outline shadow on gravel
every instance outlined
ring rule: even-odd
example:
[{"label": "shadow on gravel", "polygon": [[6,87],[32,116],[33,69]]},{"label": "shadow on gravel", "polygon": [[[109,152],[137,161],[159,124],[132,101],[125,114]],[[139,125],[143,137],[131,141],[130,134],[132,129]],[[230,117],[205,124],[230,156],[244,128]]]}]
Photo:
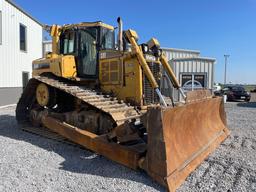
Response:
[{"label": "shadow on gravel", "polygon": [[45,138],[34,134],[23,131],[17,125],[15,117],[10,115],[0,115],[0,136],[7,137],[12,139],[19,140],[27,142],[51,152],[53,151],[63,157],[66,160],[60,163],[60,169],[72,172],[79,173],[83,173],[105,177],[112,178],[117,178],[126,179],[137,182],[142,183],[146,185],[154,188],[160,191],[165,191],[165,189],[152,180],[145,172],[141,171],[134,171],[121,165],[114,162],[78,146],[74,146],[63,143]]},{"label": "shadow on gravel", "polygon": [[238,103],[237,106],[240,107],[254,108],[256,108],[256,102],[248,102],[246,103]]}]

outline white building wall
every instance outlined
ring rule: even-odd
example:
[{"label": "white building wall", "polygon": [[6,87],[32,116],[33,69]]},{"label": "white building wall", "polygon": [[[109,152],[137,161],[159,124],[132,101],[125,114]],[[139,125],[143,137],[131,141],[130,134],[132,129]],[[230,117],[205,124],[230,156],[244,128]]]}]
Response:
[{"label": "white building wall", "polygon": [[[210,91],[213,87],[214,77],[214,71],[215,59],[211,58],[208,58],[198,57],[196,58],[179,58],[171,60],[169,62],[173,69],[173,70],[181,85],[182,81],[182,74],[205,74],[205,81],[205,85]],[[172,95],[175,101],[177,101],[181,99],[181,97],[177,90],[173,88],[172,92],[173,94]],[[164,87],[165,90],[168,87]]]},{"label": "white building wall", "polygon": [[[168,61],[180,83],[182,83],[182,74],[204,74],[206,79],[205,81],[205,85],[208,89],[212,89],[213,84],[214,80],[214,71],[215,59],[213,58],[209,58],[201,57],[200,55],[200,51],[182,49],[170,48],[162,48],[163,52],[167,58]],[[169,87],[166,83],[167,82],[162,82],[162,87],[161,91],[166,95],[170,95],[170,92],[175,101],[177,101],[181,100],[181,97],[177,90],[175,89],[171,86],[171,92],[169,89],[168,91]]]},{"label": "white building wall", "polygon": [[[38,58],[42,58],[42,26],[38,23],[33,20],[18,9],[5,0],[0,0],[0,10],[2,13],[2,44],[0,44],[0,87],[22,87],[22,71],[29,72],[31,78],[32,68],[32,61]],[[25,52],[20,50],[20,32],[19,34],[20,23],[26,26],[27,30],[27,51]]]},{"label": "white building wall", "polygon": [[[184,59],[176,59],[172,61],[170,61],[173,66],[175,66],[175,74],[178,78],[179,77],[181,73],[206,73],[207,75],[207,88],[212,89],[214,79],[213,78],[214,69],[215,61],[214,59],[210,59],[202,58],[198,57],[200,58],[187,58],[183,60]],[[181,84],[181,79],[180,82]]]},{"label": "white building wall", "polygon": [[199,57],[200,53],[199,51],[189,50],[182,49],[170,48],[162,48],[163,52],[167,58],[168,61],[173,59],[186,58],[194,58]]}]

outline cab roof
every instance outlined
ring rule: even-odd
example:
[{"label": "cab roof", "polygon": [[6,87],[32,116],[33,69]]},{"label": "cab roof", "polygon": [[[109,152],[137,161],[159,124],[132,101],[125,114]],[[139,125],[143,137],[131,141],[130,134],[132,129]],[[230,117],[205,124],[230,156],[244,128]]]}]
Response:
[{"label": "cab roof", "polygon": [[95,21],[97,22],[83,22],[76,24],[67,24],[63,25],[63,27],[61,28],[68,29],[76,27],[96,27],[98,26],[106,28],[112,30],[114,30],[114,27],[110,25],[104,23],[100,21]]}]

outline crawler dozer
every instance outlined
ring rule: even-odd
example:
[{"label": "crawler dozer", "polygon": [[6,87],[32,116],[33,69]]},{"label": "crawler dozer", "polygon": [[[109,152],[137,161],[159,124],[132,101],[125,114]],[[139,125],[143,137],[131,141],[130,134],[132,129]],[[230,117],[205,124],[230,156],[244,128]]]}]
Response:
[{"label": "crawler dozer", "polygon": [[[226,120],[222,98],[212,96],[208,90],[201,90],[184,93],[160,47],[159,43],[154,37],[146,43],[138,44],[138,34],[133,30],[123,30],[122,20],[118,17],[118,30],[117,40],[115,40],[115,27],[99,22],[85,22],[77,24],[45,26],[52,37],[52,52],[46,54],[44,58],[38,59],[32,62],[33,76],[25,88],[16,108],[16,118],[19,125],[24,126],[30,125],[39,130],[47,128],[76,143],[90,150],[135,170],[141,169],[145,171],[156,181],[166,187],[168,191],[175,191],[192,171],[230,134],[226,126]],[[166,72],[173,87],[177,89],[182,98],[182,102],[166,102],[166,98],[161,94],[159,86],[163,69]]]}]

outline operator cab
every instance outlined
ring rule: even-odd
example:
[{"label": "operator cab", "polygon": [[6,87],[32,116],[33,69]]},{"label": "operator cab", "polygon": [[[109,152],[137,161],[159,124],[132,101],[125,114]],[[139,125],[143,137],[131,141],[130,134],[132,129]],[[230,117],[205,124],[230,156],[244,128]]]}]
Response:
[{"label": "operator cab", "polygon": [[76,61],[77,75],[79,78],[94,79],[98,79],[99,63],[99,51],[104,50],[115,50],[115,36],[114,29],[112,26],[104,24],[100,22],[95,22],[91,23],[85,23],[77,24],[77,26],[72,25],[65,27],[60,37],[59,46],[60,54],[67,55],[74,55]]}]

